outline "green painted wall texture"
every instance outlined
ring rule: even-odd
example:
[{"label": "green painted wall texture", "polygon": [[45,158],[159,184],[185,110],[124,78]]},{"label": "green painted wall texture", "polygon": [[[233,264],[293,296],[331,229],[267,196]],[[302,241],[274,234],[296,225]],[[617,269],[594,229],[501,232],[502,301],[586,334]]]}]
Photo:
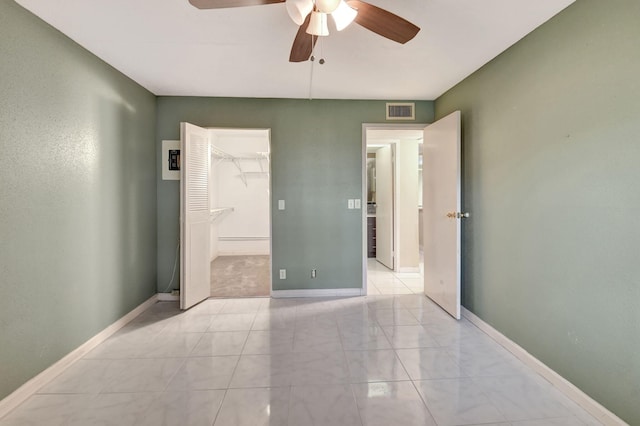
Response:
[{"label": "green painted wall texture", "polygon": [[464,305],[632,425],[640,425],[640,231],[636,218],[640,207],[640,46],[640,3],[636,0],[580,0],[437,100],[436,117],[441,117],[456,109],[462,110],[464,141],[464,206],[472,215],[464,228]]},{"label": "green painted wall texture", "polygon": [[155,97],[10,0],[0,0],[0,180],[0,394],[0,399],[71,351],[155,293],[156,287],[155,104]]},{"label": "green painted wall texture", "polygon": [[[158,218],[158,291],[165,291],[171,278],[179,233],[179,181],[162,181],[160,170],[161,140],[179,139],[179,123],[185,121],[204,127],[241,128],[270,128],[272,157],[272,211],[273,281],[275,290],[339,288],[356,288],[362,286],[362,222],[360,210],[347,210],[347,198],[362,198],[362,123],[385,123],[385,101],[256,99],[159,97],[157,110]],[[433,101],[417,101],[416,106],[416,122],[433,122]],[[287,280],[280,280],[276,274],[279,268],[287,268]],[[278,199],[286,200],[286,211],[277,210]],[[317,278],[310,279],[311,268],[317,268]]]}]

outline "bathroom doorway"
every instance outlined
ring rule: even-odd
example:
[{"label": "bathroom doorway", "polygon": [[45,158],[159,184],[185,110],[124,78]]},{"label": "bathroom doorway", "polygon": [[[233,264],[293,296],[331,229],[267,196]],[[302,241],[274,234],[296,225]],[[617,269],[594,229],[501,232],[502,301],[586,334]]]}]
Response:
[{"label": "bathroom doorway", "polygon": [[[420,231],[421,205],[421,175],[420,164],[424,124],[370,124],[363,125],[364,153],[364,188],[363,193],[367,201],[366,215],[363,213],[363,230],[365,242],[363,265],[363,274],[366,278],[367,294],[385,294],[398,291],[412,292],[422,288],[420,276],[422,260]],[[385,272],[401,274],[411,278],[411,286],[400,285],[399,280],[390,280]],[[380,282],[374,283],[376,275],[380,277]]]}]

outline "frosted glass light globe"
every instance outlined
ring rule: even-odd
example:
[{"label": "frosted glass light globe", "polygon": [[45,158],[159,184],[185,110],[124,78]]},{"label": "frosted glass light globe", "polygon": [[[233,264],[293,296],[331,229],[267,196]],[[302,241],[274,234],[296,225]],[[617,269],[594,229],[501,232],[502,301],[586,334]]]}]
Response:
[{"label": "frosted glass light globe", "polygon": [[317,7],[319,11],[324,13],[329,14],[335,11],[340,3],[340,0],[316,0],[316,7]]},{"label": "frosted glass light globe", "polygon": [[288,13],[292,20],[298,25],[302,25],[304,22],[307,16],[313,9],[313,0],[286,0],[285,4]]},{"label": "frosted glass light globe", "polygon": [[354,9],[349,6],[344,0],[340,0],[338,8],[331,15],[333,18],[336,25],[337,30],[341,31],[349,25],[356,17],[358,12]]}]

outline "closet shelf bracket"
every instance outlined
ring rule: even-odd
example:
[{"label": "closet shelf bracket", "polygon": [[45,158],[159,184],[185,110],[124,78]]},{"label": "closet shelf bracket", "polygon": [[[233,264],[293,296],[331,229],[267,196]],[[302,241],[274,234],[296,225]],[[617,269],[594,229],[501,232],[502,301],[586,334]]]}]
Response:
[{"label": "closet shelf bracket", "polygon": [[219,208],[211,209],[210,212],[210,222],[212,223],[220,219],[230,213],[234,211],[234,207],[227,207],[223,208]]},{"label": "closet shelf bracket", "polygon": [[[238,156],[233,155],[226,152],[214,145],[211,145],[211,156],[218,161],[231,161],[239,171],[239,176],[245,186],[248,186],[247,179],[247,175],[268,175],[268,165],[270,158],[270,152],[257,152],[253,154]],[[241,164],[241,161],[257,161],[260,168],[260,172],[254,172],[244,171]],[[265,166],[263,162],[266,162],[267,166],[265,171]]]}]

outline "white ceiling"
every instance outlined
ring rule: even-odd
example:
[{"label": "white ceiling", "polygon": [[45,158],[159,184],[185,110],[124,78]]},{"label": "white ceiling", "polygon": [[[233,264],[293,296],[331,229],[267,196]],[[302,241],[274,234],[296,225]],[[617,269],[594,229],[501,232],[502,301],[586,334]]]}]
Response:
[{"label": "white ceiling", "polygon": [[298,27],[288,17],[284,4],[213,10],[197,10],[185,0],[15,0],[156,95],[347,99],[433,100],[574,1],[570,0],[373,0],[369,2],[406,18],[422,28],[416,37],[404,46],[387,40],[355,24],[322,40],[320,56],[326,59],[325,65],[314,64],[312,79],[311,62],[291,64],[287,58]]}]

